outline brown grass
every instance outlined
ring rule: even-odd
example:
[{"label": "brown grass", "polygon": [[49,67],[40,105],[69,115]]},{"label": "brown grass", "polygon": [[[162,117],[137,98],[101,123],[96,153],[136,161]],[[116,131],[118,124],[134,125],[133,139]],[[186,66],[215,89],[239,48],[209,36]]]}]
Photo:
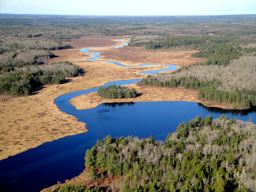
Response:
[{"label": "brown grass", "polygon": [[[7,97],[1,96],[0,101],[0,160],[10,156],[15,155],[28,149],[33,148],[43,143],[48,142],[66,136],[80,133],[86,131],[83,123],[79,122],[73,117],[63,113],[58,110],[54,103],[55,98],[63,94],[74,91],[102,85],[109,81],[142,77],[137,72],[146,69],[124,69],[104,62],[104,58],[98,62],[87,62],[88,55],[79,52],[79,49],[72,49],[68,50],[60,50],[53,52],[60,57],[52,59],[50,63],[67,60],[83,68],[86,72],[85,76],[73,78],[71,82],[65,84],[48,86],[43,89],[34,95],[23,97]],[[160,88],[152,88],[138,87],[139,91],[145,93],[134,101],[188,100],[196,101],[196,91],[188,90],[173,89],[169,90]],[[92,107],[104,101],[93,93],[92,95],[82,96],[74,99],[73,101],[77,107]],[[176,52],[168,54],[174,56],[167,62],[166,58],[160,62],[174,63],[173,58],[182,57],[181,53]],[[100,47],[94,49],[99,49],[103,51],[111,49],[111,47]],[[180,64],[186,64],[193,63],[193,60],[188,61],[178,62]],[[187,52],[183,57],[189,57]],[[131,59],[130,63],[134,62]],[[151,61],[156,62],[157,60]]]},{"label": "brown grass", "polygon": [[118,44],[117,40],[116,42],[115,40],[119,39],[118,38],[106,37],[100,37],[94,38],[89,37],[85,37],[78,39],[74,39],[69,42],[68,42],[72,47],[76,48],[93,47],[103,47],[112,46]]},{"label": "brown grass", "polygon": [[[101,179],[90,179],[90,176],[88,171],[86,170],[84,170],[81,174],[69,180],[66,180],[64,184],[65,186],[66,184],[73,185],[82,185],[88,187],[86,188],[101,187],[106,187],[106,188],[110,186],[111,184],[119,181],[120,182],[119,180],[123,178],[119,177],[121,176],[105,177]],[[64,185],[62,184],[56,184],[54,185],[49,187],[42,190],[41,192],[49,192],[51,191],[58,186]]]},{"label": "brown grass", "polygon": [[177,88],[156,87],[148,86],[134,85],[130,85],[127,87],[133,88],[137,90],[137,92],[141,94],[141,96],[135,98],[113,99],[109,99],[98,96],[97,93],[91,93],[86,95],[82,95],[74,98],[70,101],[76,108],[80,110],[92,108],[102,103],[111,103],[115,102],[119,103],[124,102],[143,102],[166,101],[188,101],[197,102],[209,107],[217,107],[225,109],[229,109],[233,107],[222,103],[217,103],[209,102],[206,100],[198,99],[198,91],[193,89]]},{"label": "brown grass", "polygon": [[52,61],[53,62],[64,60],[68,60],[81,67],[86,71],[85,76],[73,78],[73,80],[69,83],[58,85],[54,85],[48,86],[34,95],[22,97],[7,97],[1,96],[0,103],[0,134],[1,132],[0,141],[0,159],[3,159],[39,145],[45,142],[51,141],[66,136],[76,134],[86,131],[83,123],[77,121],[75,118],[61,112],[57,108],[54,103],[54,99],[60,95],[73,91],[79,90],[101,85],[109,81],[122,79],[136,78],[140,76],[135,73],[139,69],[124,70],[113,65],[105,64],[102,62],[89,62],[83,61],[87,58],[84,54],[80,54],[78,50],[61,50],[54,53],[60,56]]},{"label": "brown grass", "polygon": [[115,99],[108,99],[98,96],[97,93],[93,93],[76,97],[71,100],[71,103],[78,109],[86,109],[94,107],[102,103],[123,102],[139,102],[160,101],[191,101],[200,102],[197,98],[197,91],[195,90],[179,88],[172,88],[154,87],[146,86],[130,85],[127,87],[134,88],[143,95],[140,96],[135,98]]},{"label": "brown grass", "polygon": [[197,51],[191,50],[149,50],[145,49],[142,47],[124,47],[126,48],[118,49],[113,49],[107,50],[104,54],[105,58],[110,58],[114,60],[117,60],[130,63],[150,63],[167,64],[188,65],[188,64],[202,62],[202,58],[195,58],[191,55]]}]

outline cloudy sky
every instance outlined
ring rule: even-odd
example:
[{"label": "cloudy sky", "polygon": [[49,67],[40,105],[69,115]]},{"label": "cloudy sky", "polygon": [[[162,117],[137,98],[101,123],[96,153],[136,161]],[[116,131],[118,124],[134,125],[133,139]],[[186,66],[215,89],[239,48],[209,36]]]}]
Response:
[{"label": "cloudy sky", "polygon": [[51,14],[74,15],[217,15],[240,14],[256,14],[256,0],[0,0],[0,13],[32,14]]}]

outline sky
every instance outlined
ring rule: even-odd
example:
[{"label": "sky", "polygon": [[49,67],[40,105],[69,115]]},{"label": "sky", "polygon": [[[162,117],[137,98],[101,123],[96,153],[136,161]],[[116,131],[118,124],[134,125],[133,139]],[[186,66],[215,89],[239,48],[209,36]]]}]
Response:
[{"label": "sky", "polygon": [[42,14],[65,15],[134,15],[138,16],[143,15],[222,15],[245,14],[256,14],[256,0],[0,0],[0,13],[30,14]]}]

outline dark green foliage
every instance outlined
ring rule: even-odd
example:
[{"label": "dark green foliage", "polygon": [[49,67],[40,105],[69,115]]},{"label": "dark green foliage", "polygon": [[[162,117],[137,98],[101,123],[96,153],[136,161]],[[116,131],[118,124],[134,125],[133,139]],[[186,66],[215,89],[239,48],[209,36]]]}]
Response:
[{"label": "dark green foliage", "polygon": [[214,86],[206,86],[199,89],[199,98],[206,99],[211,101],[224,102],[240,107],[249,108],[255,106],[256,106],[256,91],[252,90],[253,91],[245,90],[239,90],[229,91],[219,90]]},{"label": "dark green foliage", "polygon": [[0,76],[0,92],[5,94],[16,95],[27,95],[31,94],[33,87],[33,86],[35,83],[34,79],[34,75],[31,74],[27,72],[20,72],[14,71],[16,72],[6,73]]},{"label": "dark green foliage", "polygon": [[0,54],[2,54],[7,51],[3,48],[0,48]]},{"label": "dark green foliage", "polygon": [[198,49],[200,50],[199,52],[194,54],[193,56],[198,57],[202,57],[207,58],[207,61],[203,63],[210,65],[210,64],[219,65],[225,65],[229,64],[231,60],[237,59],[242,55],[240,47],[236,47],[230,44],[211,44],[213,45],[204,46],[201,48]]},{"label": "dark green foliage", "polygon": [[118,98],[133,98],[137,96],[138,95],[135,89],[132,89],[125,87],[113,85],[108,87],[103,87],[99,88],[98,93],[100,96],[113,99]]},{"label": "dark green foliage", "polygon": [[4,72],[9,72],[14,70],[15,69],[14,65],[8,65],[0,64],[0,74]]},{"label": "dark green foliage", "polygon": [[256,53],[256,47],[251,47],[247,48],[245,48],[242,50],[246,53]]},{"label": "dark green foliage", "polygon": [[[252,157],[250,152],[254,144],[255,124],[250,130],[246,129],[247,123],[221,118],[213,122],[211,117],[203,118],[197,117],[187,123],[183,123],[177,128],[177,132],[167,137],[164,143],[157,142],[153,139],[148,139],[140,140],[133,137],[113,139],[109,137],[102,141],[100,141],[91,149],[86,151],[86,169],[92,172],[93,179],[116,176],[122,176],[121,182],[115,185],[115,189],[119,191],[250,191],[256,188],[247,183],[254,183],[254,164],[245,162],[244,160]],[[247,180],[244,180],[236,175],[243,170],[247,170]],[[242,160],[245,163],[241,165]]]},{"label": "dark green foliage", "polygon": [[237,46],[237,43],[235,39],[227,37],[217,36],[219,37],[199,36],[190,36],[186,37],[179,37],[167,38],[151,41],[149,42],[144,46],[148,49],[163,49],[182,46],[194,48],[199,50],[199,52],[194,54],[195,57],[200,57],[207,58],[206,64],[222,65],[226,65],[230,63],[230,61],[234,59],[238,59],[242,54],[242,48]]},{"label": "dark green foliage", "polygon": [[11,71],[6,70],[7,72],[2,71],[0,75],[0,94],[21,95],[28,95],[32,93],[36,89],[43,85],[50,84],[56,84],[63,83],[67,77],[71,77],[79,75],[83,72],[81,69],[75,66],[68,62],[64,62],[60,63],[48,65],[33,66],[29,66],[25,68],[13,68],[9,70]]},{"label": "dark green foliage", "polygon": [[39,77],[39,81],[43,84],[59,84],[64,82],[65,80],[65,76],[62,72],[58,71],[56,72],[47,72],[41,73],[43,74]]},{"label": "dark green foliage", "polygon": [[217,82],[203,81],[201,81],[194,77],[188,77],[174,78],[170,78],[166,80],[163,80],[157,77],[158,76],[153,76],[149,75],[141,80],[140,83],[145,85],[149,85],[165,87],[175,87],[194,88],[199,88],[215,84],[217,84]]},{"label": "dark green foliage", "polygon": [[85,187],[81,186],[69,185],[65,185],[63,186],[59,186],[53,189],[52,192],[86,192],[90,190],[86,190]]},{"label": "dark green foliage", "polygon": [[176,37],[172,38],[168,37],[166,38],[153,41],[151,41],[145,44],[146,49],[164,49],[176,47],[185,46],[193,46],[205,43],[206,42],[206,38],[204,37],[196,37],[190,36],[192,37]]},{"label": "dark green foliage", "polygon": [[84,186],[72,185],[61,185],[59,186],[58,186],[51,190],[51,192],[101,192],[105,190],[103,189],[97,188],[89,189]]},{"label": "dark green foliage", "polygon": [[208,126],[206,125],[211,125],[212,123],[212,119],[213,121],[212,117],[208,116],[209,117],[204,118],[203,125]]},{"label": "dark green foliage", "polygon": [[190,88],[199,89],[199,98],[210,100],[208,101],[225,102],[234,105],[235,107],[242,108],[249,108],[253,106],[256,106],[256,91],[252,90],[253,91],[245,90],[232,90],[230,91],[220,90],[217,88],[219,84],[218,82],[214,81],[201,81],[199,80],[195,77],[187,77],[173,78],[167,79],[165,80],[155,76],[147,76],[140,81],[141,84],[148,85],[166,87],[179,87]]}]

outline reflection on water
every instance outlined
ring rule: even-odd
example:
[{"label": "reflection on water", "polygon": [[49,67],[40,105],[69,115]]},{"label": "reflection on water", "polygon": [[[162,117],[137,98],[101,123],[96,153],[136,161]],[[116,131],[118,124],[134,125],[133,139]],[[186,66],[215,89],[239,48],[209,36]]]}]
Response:
[{"label": "reflection on water", "polygon": [[[204,117],[209,116],[216,118],[224,114],[229,118],[234,118],[244,120],[251,120],[256,123],[256,110],[236,111],[222,110],[214,108],[208,108],[196,103],[190,102],[149,102],[127,103],[114,103],[102,104],[94,108],[85,110],[77,110],[70,102],[71,98],[84,94],[92,93],[97,91],[99,87],[87,89],[73,92],[57,97],[54,102],[61,111],[73,116],[78,119],[78,121],[86,123],[89,132],[66,137],[44,144],[40,146],[4,160],[0,161],[0,191],[23,191],[30,192],[39,191],[44,188],[57,183],[57,181],[64,181],[78,175],[84,169],[84,155],[86,150],[94,145],[98,140],[104,138],[107,134],[113,137],[128,136],[135,136],[141,138],[146,138],[152,136],[158,140],[163,141],[168,134],[174,132],[177,126],[184,121],[188,121],[196,116]],[[124,80],[109,82],[103,86],[116,85],[125,85],[137,83],[140,79],[134,79],[130,80]],[[164,68],[159,70],[155,70],[151,73],[161,72]],[[82,49],[82,52],[88,53],[89,49]],[[96,53],[92,56],[100,56],[100,53]],[[168,69],[174,69],[173,65]]]},{"label": "reflection on water", "polygon": [[134,102],[127,102],[117,103],[113,102],[115,103],[105,103],[101,104],[104,106],[111,107],[116,108],[114,107],[127,106],[131,106],[135,104]]},{"label": "reflection on water", "polygon": [[[79,95],[76,91],[57,98],[55,101],[60,110],[74,116],[81,122],[85,122],[89,132],[81,134],[67,137],[50,142],[0,162],[0,191],[24,191],[29,192],[38,191],[43,188],[54,184],[58,181],[64,181],[77,175],[84,169],[84,156],[86,149],[91,147],[99,140],[108,135],[113,137],[130,136],[135,136],[141,138],[146,138],[152,136],[157,140],[163,141],[168,134],[174,132],[176,128],[181,122],[188,121],[196,116],[204,117],[209,116],[215,118],[220,117],[223,113],[227,117],[256,122],[256,111],[251,111],[246,115],[232,111],[214,110],[192,102],[149,102],[127,103],[118,103],[102,104],[94,108],[86,110],[77,110],[69,102],[75,95]],[[97,89],[88,89],[88,93]],[[86,90],[78,92],[82,94],[86,92]]]},{"label": "reflection on water", "polygon": [[226,113],[232,113],[234,115],[248,116],[249,114],[254,113],[256,112],[256,107],[254,107],[247,109],[242,110],[236,109],[231,110],[218,108],[216,107],[207,107],[200,103],[198,103],[199,106],[210,112],[216,112],[225,114]]}]

